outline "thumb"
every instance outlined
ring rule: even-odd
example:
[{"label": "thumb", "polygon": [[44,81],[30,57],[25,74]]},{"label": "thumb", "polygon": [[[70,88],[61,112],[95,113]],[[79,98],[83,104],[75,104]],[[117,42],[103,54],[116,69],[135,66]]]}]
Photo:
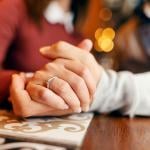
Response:
[{"label": "thumb", "polygon": [[89,52],[92,50],[93,44],[91,40],[90,39],[86,39],[82,41],[78,46],[80,48],[85,50]]}]

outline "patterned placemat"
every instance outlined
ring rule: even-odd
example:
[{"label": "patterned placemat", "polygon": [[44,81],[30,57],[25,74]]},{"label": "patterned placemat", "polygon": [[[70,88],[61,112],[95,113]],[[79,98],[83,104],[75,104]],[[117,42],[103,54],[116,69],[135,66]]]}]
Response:
[{"label": "patterned placemat", "polygon": [[0,150],[67,150],[67,148],[62,147],[58,146],[55,146],[47,144],[42,144],[31,142],[26,142],[19,140],[7,138],[4,138],[0,137]]},{"label": "patterned placemat", "polygon": [[2,137],[6,137],[12,139],[20,140],[28,142],[34,142],[34,144],[38,142],[38,143],[45,144],[49,144],[71,148],[72,147],[79,147],[81,146],[88,127],[93,117],[93,113],[86,113],[76,114],[68,116],[62,117],[52,117],[32,118],[25,119],[21,118],[18,118],[11,113],[6,111],[0,111],[0,136]]}]

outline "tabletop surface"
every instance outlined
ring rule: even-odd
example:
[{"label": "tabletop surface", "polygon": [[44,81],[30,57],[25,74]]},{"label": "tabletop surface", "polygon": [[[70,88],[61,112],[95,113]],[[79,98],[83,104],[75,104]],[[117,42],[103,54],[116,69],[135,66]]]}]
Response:
[{"label": "tabletop surface", "polygon": [[89,128],[87,133],[82,147],[81,150],[150,150],[150,119],[146,118],[138,117],[131,119],[127,117],[122,117],[106,116],[99,115],[95,116]]},{"label": "tabletop surface", "polygon": [[[150,150],[150,118],[148,117],[136,117],[132,119],[123,116],[101,115],[95,115],[88,129],[82,145],[80,149],[83,150]],[[3,117],[2,119],[7,119]],[[68,148],[63,148],[66,149]]]}]

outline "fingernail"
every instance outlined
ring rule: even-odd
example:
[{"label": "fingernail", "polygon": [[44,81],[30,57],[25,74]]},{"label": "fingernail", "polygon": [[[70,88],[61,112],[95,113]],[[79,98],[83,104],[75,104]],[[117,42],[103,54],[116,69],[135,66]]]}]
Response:
[{"label": "fingernail", "polygon": [[74,109],[74,112],[77,113],[81,113],[82,109],[81,111],[81,108],[78,108]]},{"label": "fingernail", "polygon": [[83,106],[83,111],[86,112],[90,111],[89,110],[89,106],[85,106],[84,108]]},{"label": "fingernail", "polygon": [[61,103],[57,105],[57,109],[64,110],[70,109],[69,108],[69,106],[65,103]]},{"label": "fingernail", "polygon": [[48,53],[47,52],[50,48],[50,46],[46,46],[48,47],[44,47],[40,48],[40,52],[46,54],[44,53]]}]

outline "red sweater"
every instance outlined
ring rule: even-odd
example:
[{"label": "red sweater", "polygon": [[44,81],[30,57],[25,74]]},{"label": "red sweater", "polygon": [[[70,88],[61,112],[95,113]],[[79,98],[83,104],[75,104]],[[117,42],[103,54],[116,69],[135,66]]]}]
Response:
[{"label": "red sweater", "polygon": [[59,24],[53,25],[47,22],[43,16],[42,23],[42,28],[39,28],[30,18],[27,14],[26,8],[24,3],[23,0],[1,0],[0,3],[0,65],[6,70],[1,70],[0,73],[0,99],[1,101],[8,92],[8,88],[10,83],[10,78],[15,69],[17,71],[32,72],[37,70],[49,61],[40,55],[39,50],[40,47],[49,45],[58,41],[61,40],[67,41],[71,43],[76,45],[81,39],[80,35],[74,34],[69,34],[65,32],[64,26]]}]

